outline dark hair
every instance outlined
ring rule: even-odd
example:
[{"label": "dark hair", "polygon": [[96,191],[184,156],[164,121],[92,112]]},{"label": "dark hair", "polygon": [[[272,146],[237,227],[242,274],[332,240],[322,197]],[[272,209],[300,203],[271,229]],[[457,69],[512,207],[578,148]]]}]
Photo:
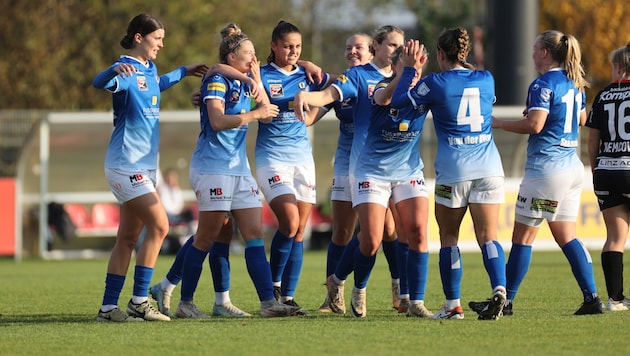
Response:
[{"label": "dark hair", "polygon": [[[287,34],[294,33],[301,33],[299,29],[294,25],[281,19],[272,32],[271,42],[276,42],[276,41],[284,38]],[[267,59],[267,63],[275,62],[275,56],[272,50]]]},{"label": "dark hair", "polygon": [[227,56],[231,53],[238,49],[242,43],[248,39],[247,35],[242,32],[239,26],[233,23],[228,23],[221,31],[222,42],[219,47],[219,59],[222,64],[227,64]]},{"label": "dark hair", "polygon": [[540,46],[549,52],[553,60],[561,64],[567,72],[567,77],[572,80],[577,88],[582,91],[589,86],[588,81],[584,78],[585,74],[581,61],[581,53],[579,43],[575,37],[569,34],[565,34],[556,30],[548,30],[539,35]]},{"label": "dark hair", "polygon": [[123,48],[127,49],[131,49],[134,45],[133,41],[136,33],[141,34],[139,35],[144,36],[159,29],[164,29],[163,24],[156,18],[150,15],[145,13],[141,13],[132,19],[128,26],[126,35],[121,39],[120,44]]},{"label": "dark hair", "polygon": [[623,47],[618,48],[611,52],[610,59],[611,63],[619,65],[623,71],[624,76],[630,73],[630,41]]},{"label": "dark hair", "polygon": [[[380,27],[375,30],[373,35],[372,37],[373,41],[375,41],[380,44],[384,41],[388,34],[394,32],[401,34],[404,38],[404,31],[401,29],[395,26],[390,25],[386,25]],[[371,54],[375,56],[375,51],[372,45],[370,43],[370,47],[369,49]]]},{"label": "dark hair", "polygon": [[437,46],[445,55],[447,60],[452,63],[458,63],[469,69],[473,69],[474,67],[466,61],[468,55],[471,47],[468,33],[466,29],[461,27],[444,30],[438,38]]}]

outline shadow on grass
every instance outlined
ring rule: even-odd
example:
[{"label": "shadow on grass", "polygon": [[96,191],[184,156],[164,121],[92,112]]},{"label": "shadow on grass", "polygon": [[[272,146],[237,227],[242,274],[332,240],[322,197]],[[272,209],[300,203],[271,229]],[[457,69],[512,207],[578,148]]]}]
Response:
[{"label": "shadow on grass", "polygon": [[96,315],[80,314],[21,314],[17,315],[5,314],[0,314],[0,325],[23,324],[35,324],[58,323],[88,323],[96,321]]}]

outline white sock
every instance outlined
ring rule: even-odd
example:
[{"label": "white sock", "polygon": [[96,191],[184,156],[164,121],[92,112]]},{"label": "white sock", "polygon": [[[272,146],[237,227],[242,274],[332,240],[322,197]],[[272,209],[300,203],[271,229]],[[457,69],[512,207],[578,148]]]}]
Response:
[{"label": "white sock", "polygon": [[226,292],[215,292],[215,304],[217,305],[221,305],[226,304],[231,302],[229,294],[229,291],[224,291]]},{"label": "white sock", "polygon": [[453,299],[451,300],[447,299],[445,304],[447,310],[451,310],[455,308],[456,307],[461,305],[460,299]]},{"label": "white sock", "polygon": [[135,296],[135,294],[132,298],[132,303],[138,305],[143,303],[146,301],[148,301],[148,296],[143,296],[145,297],[139,296]]}]

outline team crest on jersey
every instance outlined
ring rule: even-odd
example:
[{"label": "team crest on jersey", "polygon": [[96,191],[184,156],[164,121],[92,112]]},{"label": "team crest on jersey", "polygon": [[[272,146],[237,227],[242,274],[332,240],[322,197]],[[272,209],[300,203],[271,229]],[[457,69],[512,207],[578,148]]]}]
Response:
[{"label": "team crest on jersey", "polygon": [[369,85],[368,88],[368,97],[371,98],[373,94],[375,89],[375,85]]},{"label": "team crest on jersey", "polygon": [[418,95],[423,96],[427,95],[430,91],[430,89],[424,82],[419,85],[417,90],[416,91]]},{"label": "team crest on jersey", "polygon": [[284,96],[284,92],[282,84],[270,84],[269,86],[270,96],[273,98],[283,97]]},{"label": "team crest on jersey", "polygon": [[306,82],[302,81],[298,83],[298,87],[302,90],[304,90],[306,87]]},{"label": "team crest on jersey", "polygon": [[238,102],[240,99],[240,94],[237,90],[233,90],[230,97],[230,101],[233,102]]},{"label": "team crest on jersey", "polygon": [[139,90],[142,91],[147,91],[148,89],[148,85],[145,76],[137,76],[137,85]]}]

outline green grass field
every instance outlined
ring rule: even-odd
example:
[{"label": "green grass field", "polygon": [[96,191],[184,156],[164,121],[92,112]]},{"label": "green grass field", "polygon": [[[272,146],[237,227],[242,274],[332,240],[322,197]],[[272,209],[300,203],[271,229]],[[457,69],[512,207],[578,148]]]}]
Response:
[{"label": "green grass field", "polygon": [[[478,321],[475,313],[465,307],[465,320],[441,321],[408,318],[391,309],[390,280],[384,256],[380,253],[368,287],[368,318],[357,320],[348,315],[326,315],[315,312],[325,296],[324,277],[325,251],[307,252],[296,299],[310,314],[304,317],[265,319],[257,317],[238,319],[219,318],[119,324],[97,323],[95,318],[102,296],[107,260],[44,261],[28,260],[18,264],[8,259],[0,259],[0,355],[141,354],[273,354],[282,355],[325,354],[450,354],[514,354],[621,355],[630,353],[630,340],[627,335],[630,318],[630,311],[591,316],[572,316],[581,303],[581,295],[562,252],[534,252],[531,268],[515,303],[515,315],[495,321]],[[491,292],[479,252],[463,254],[464,272],[461,300],[465,306],[470,299],[485,299]],[[246,271],[243,255],[232,255],[232,302],[257,316],[259,303]],[[443,302],[437,254],[431,254],[426,303],[435,313]],[[209,314],[214,298],[207,262],[196,295],[196,305]],[[599,258],[599,251],[592,251],[599,293],[607,299]],[[174,256],[161,256],[155,270],[154,283],[162,278],[170,266]],[[130,273],[119,304],[124,307],[131,295],[132,278]],[[174,296],[173,308],[179,300],[178,288]],[[346,299],[349,299],[350,287],[346,287]]]}]

